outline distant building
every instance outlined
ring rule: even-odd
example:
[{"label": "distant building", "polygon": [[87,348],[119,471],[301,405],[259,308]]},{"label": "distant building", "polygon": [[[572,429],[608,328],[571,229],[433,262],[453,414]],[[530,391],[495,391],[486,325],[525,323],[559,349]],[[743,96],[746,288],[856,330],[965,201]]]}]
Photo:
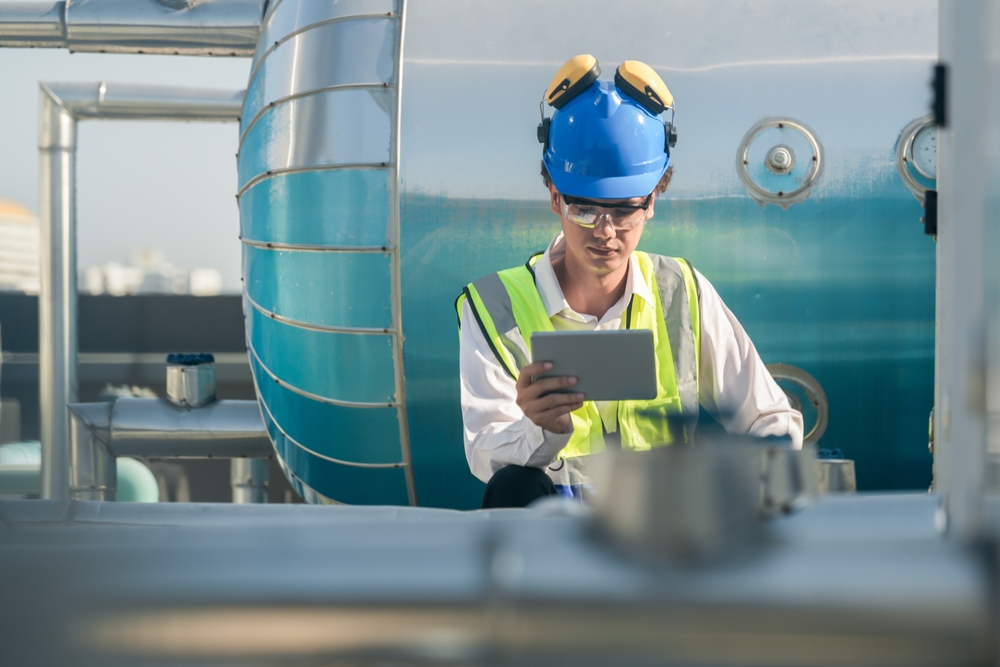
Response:
[{"label": "distant building", "polygon": [[0,199],[0,291],[18,291],[36,295],[39,291],[39,219],[32,211],[22,204],[14,201]]},{"label": "distant building", "polygon": [[106,294],[117,296],[141,294],[189,294],[197,296],[214,296],[222,293],[222,273],[215,268],[196,268],[188,271],[165,260],[160,252],[154,249],[144,248],[133,252],[129,266],[114,262],[108,262],[102,265],[88,267],[84,272],[81,291],[95,295]]}]

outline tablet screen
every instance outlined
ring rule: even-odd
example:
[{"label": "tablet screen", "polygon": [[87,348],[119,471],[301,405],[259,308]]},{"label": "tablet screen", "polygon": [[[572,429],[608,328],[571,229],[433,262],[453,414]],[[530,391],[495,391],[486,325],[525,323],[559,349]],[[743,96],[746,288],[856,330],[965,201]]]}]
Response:
[{"label": "tablet screen", "polygon": [[562,393],[582,392],[588,400],[648,400],[656,397],[656,365],[652,331],[639,329],[635,330],[535,332],[531,336],[532,361],[547,361],[553,363],[553,368],[540,377],[573,376],[578,378],[577,385],[561,390]]}]

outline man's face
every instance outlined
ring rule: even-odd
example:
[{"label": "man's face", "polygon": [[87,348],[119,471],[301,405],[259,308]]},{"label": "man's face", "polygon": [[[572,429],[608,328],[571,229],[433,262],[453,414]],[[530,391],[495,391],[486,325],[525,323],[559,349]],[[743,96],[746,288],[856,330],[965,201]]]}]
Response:
[{"label": "man's face", "polygon": [[[563,232],[565,237],[567,258],[572,257],[573,263],[601,276],[613,273],[623,266],[637,246],[641,237],[645,222],[654,215],[654,198],[650,198],[649,207],[643,214],[640,223],[627,231],[615,230],[609,215],[598,218],[596,226],[591,229],[584,227],[568,219],[564,213],[562,195],[550,183],[550,209],[560,217]],[[611,207],[620,204],[634,206],[643,205],[645,198],[639,197],[625,200],[591,200],[597,203]]]}]

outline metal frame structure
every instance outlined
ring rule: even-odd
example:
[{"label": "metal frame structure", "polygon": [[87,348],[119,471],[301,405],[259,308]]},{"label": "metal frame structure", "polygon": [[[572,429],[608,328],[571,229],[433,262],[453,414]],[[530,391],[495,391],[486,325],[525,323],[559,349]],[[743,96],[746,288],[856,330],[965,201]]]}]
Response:
[{"label": "metal frame structure", "polygon": [[75,167],[77,121],[100,119],[133,120],[238,121],[244,91],[100,83],[40,83],[40,144],[41,278],[39,301],[39,356],[42,463],[42,498],[67,499],[70,487],[70,424],[67,406],[77,400],[77,310]]}]

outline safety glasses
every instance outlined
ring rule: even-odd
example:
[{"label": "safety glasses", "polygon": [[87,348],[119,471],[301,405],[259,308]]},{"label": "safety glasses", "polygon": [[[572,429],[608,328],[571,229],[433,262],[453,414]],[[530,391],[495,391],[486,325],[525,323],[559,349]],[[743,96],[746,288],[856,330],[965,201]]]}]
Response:
[{"label": "safety glasses", "polygon": [[607,216],[615,231],[627,231],[633,229],[645,220],[647,211],[651,203],[652,194],[643,199],[643,203],[637,205],[623,204],[616,204],[612,206],[605,206],[593,201],[569,196],[562,194],[563,208],[563,214],[570,221],[584,228],[593,229],[603,217]]}]

